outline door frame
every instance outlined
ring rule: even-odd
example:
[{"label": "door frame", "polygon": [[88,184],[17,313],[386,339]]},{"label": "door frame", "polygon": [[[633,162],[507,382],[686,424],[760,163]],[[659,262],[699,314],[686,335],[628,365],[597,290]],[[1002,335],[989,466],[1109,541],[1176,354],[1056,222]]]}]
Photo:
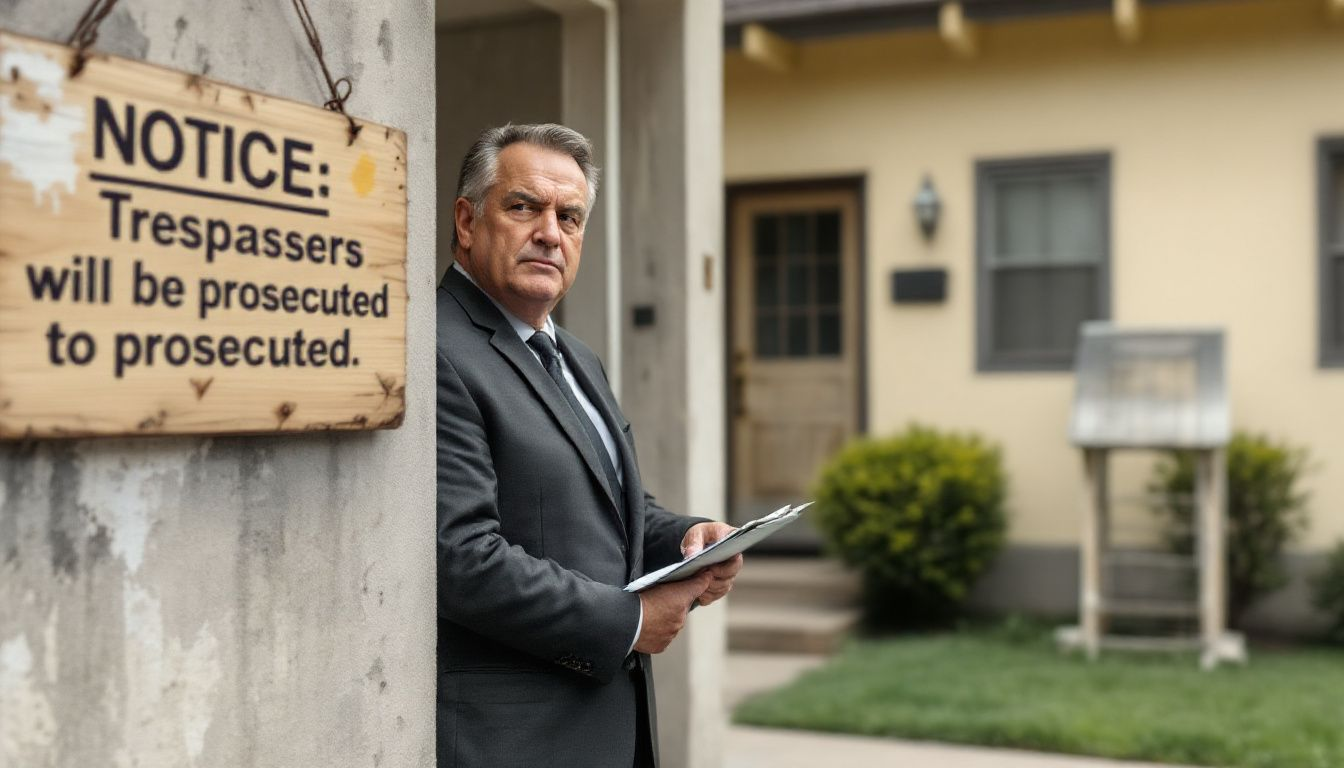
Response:
[{"label": "door frame", "polygon": [[[732,384],[735,341],[733,244],[735,236],[733,209],[740,198],[761,194],[834,191],[853,192],[857,202],[857,230],[856,257],[858,274],[856,367],[857,437],[868,433],[868,395],[867,312],[868,296],[866,205],[867,174],[847,175],[730,182],[725,184],[724,233],[724,369],[723,386],[726,471],[724,490],[725,512],[733,509],[736,465],[734,413],[737,405]],[[821,545],[774,544],[768,539],[757,548],[761,551],[780,554],[819,554]]]}]

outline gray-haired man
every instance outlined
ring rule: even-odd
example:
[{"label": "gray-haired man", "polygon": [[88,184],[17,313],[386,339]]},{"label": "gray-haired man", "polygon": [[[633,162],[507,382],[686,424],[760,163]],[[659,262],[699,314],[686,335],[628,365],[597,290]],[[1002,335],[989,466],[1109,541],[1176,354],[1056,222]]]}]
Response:
[{"label": "gray-haired man", "polygon": [[582,342],[551,322],[550,313],[577,276],[585,225],[597,191],[589,141],[562,125],[518,125],[485,131],[464,160],[453,212],[455,263],[438,290],[438,749],[440,766],[571,766],[624,768],[657,764],[649,654],[662,652],[680,630],[692,602],[707,604],[725,595],[741,565],[740,557],[683,582],[632,595],[620,589],[628,581],[712,543],[732,529],[722,523],[677,516],[661,508],[641,484],[630,428],[610,390],[600,361]]}]

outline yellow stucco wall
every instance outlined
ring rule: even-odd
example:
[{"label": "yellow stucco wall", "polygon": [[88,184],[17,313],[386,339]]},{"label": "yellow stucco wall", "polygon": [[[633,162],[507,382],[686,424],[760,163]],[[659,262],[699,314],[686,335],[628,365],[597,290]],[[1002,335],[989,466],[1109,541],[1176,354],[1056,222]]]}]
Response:
[{"label": "yellow stucco wall", "polygon": [[[1020,543],[1075,543],[1081,477],[1077,453],[1066,440],[1073,381],[1068,373],[977,373],[975,369],[974,174],[975,160],[1104,151],[1112,156],[1112,318],[1122,324],[1216,324],[1226,327],[1234,424],[1304,443],[1317,461],[1309,482],[1314,523],[1301,548],[1318,550],[1344,534],[1344,370],[1317,367],[1316,141],[1324,135],[1344,135],[1344,25],[1330,23],[1325,0],[1241,0],[1149,8],[1139,44],[1123,44],[1105,13],[1002,22],[981,28],[980,55],[971,61],[955,58],[930,29],[841,38],[802,44],[799,68],[786,74],[771,73],[730,52],[725,61],[725,172],[728,183],[861,173],[867,178],[866,223],[869,426],[872,433],[892,432],[911,420],[983,432],[1002,444],[1012,482],[1013,540]],[[897,308],[889,299],[890,271],[909,266],[945,266],[949,271],[949,299],[942,305]],[[909,204],[925,172],[931,174],[945,203],[940,232],[930,245],[921,240]]]}]

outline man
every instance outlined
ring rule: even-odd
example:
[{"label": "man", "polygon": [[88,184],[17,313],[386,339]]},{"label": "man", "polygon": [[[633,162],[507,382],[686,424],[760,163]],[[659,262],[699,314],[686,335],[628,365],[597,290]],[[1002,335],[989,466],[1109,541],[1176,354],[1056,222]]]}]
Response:
[{"label": "man", "polygon": [[633,578],[697,551],[733,530],[726,524],[675,515],[661,508],[641,484],[630,426],[615,401],[598,357],[578,339],[554,325],[549,315],[577,276],[585,224],[595,199],[597,178],[587,139],[559,125],[511,125],[485,131],[464,159],[454,208],[453,267],[445,276],[437,295],[438,627],[438,750],[440,767],[565,766],[626,768],[657,765],[650,655],[663,651],[680,630],[693,603],[707,605],[727,593],[741,565],[741,556],[685,581],[630,595],[621,588]]}]

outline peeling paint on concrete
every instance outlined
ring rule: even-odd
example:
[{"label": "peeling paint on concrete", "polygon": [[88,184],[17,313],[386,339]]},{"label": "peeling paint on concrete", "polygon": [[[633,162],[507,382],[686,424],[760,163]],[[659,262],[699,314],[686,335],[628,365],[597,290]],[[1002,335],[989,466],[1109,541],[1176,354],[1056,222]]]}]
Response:
[{"label": "peeling paint on concrete", "polygon": [[213,691],[222,676],[219,654],[219,643],[207,624],[202,627],[188,649],[175,648],[175,653],[181,655],[181,677],[186,683],[182,695],[183,737],[188,756],[193,765],[199,760],[204,749],[206,735],[212,722],[213,712]]},{"label": "peeling paint on concrete", "polygon": [[[219,643],[208,621],[185,646],[180,638],[165,637],[162,601],[147,588],[134,583],[126,583],[124,590],[124,609],[127,638],[124,666],[128,673],[123,705],[123,744],[114,756],[114,763],[121,768],[149,765],[193,765],[200,759],[214,715],[214,694],[222,675]],[[142,725],[154,722],[175,723],[182,737],[179,743],[164,739],[162,732]]]},{"label": "peeling paint on concrete", "polygon": [[50,686],[59,683],[59,655],[57,651],[57,633],[59,614],[59,606],[53,606],[48,615],[48,620],[43,632],[43,648],[44,670],[46,681]]},{"label": "peeling paint on concrete", "polygon": [[53,58],[43,53],[12,47],[0,53],[0,72],[18,72],[22,82],[32,82],[41,105],[6,95],[0,95],[0,164],[8,165],[12,174],[32,186],[35,206],[49,205],[54,213],[60,213],[62,187],[65,194],[74,194],[78,170],[75,162],[76,146],[75,137],[87,128],[87,112],[83,106],[63,102],[66,69]]},{"label": "peeling paint on concrete", "polygon": [[127,467],[114,482],[95,485],[81,484],[79,503],[93,519],[105,524],[112,532],[110,547],[112,554],[122,560],[131,574],[137,573],[144,561],[146,547],[150,531],[150,509],[157,508],[162,500],[156,492],[158,484],[154,481],[163,474],[164,470],[138,464]]},{"label": "peeling paint on concrete", "polygon": [[13,756],[17,758],[15,765],[38,765],[45,761],[44,753],[51,745],[57,728],[50,703],[33,676],[34,660],[26,636],[21,634],[0,643],[0,756]]}]

